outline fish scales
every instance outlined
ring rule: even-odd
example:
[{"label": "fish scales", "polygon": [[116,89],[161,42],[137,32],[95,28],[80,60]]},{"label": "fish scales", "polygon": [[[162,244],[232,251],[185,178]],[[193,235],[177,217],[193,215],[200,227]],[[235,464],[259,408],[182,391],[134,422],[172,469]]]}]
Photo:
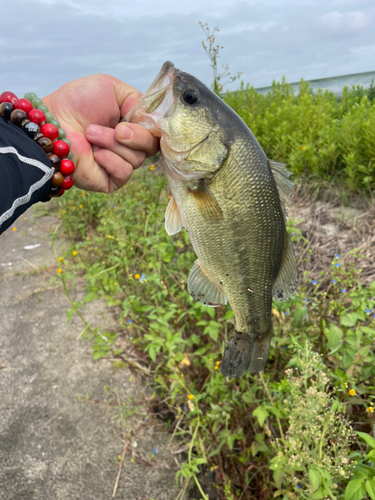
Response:
[{"label": "fish scales", "polygon": [[272,298],[283,301],[292,294],[297,284],[297,275],[294,253],[285,225],[284,205],[290,203],[290,192],[292,184],[288,179],[289,175],[282,164],[269,161],[253,134],[237,114],[197,79],[174,68],[172,63],[166,62],[151,86],[125,119],[140,123],[161,139],[161,153],[172,195],[166,214],[166,230],[173,235],[185,226],[198,259],[189,274],[188,287],[191,297],[205,305],[216,306],[230,302],[237,325],[226,348],[221,366],[222,372],[230,377],[242,376],[248,369],[255,373],[264,369],[272,333]]},{"label": "fish scales", "polygon": [[[247,154],[247,141],[252,137],[239,139],[231,147],[232,154],[208,186],[223,212],[223,220],[217,222],[208,220],[204,225],[200,220],[199,206],[186,203],[186,209],[181,212],[183,225],[187,230],[194,249],[201,263],[218,285],[222,287],[236,319],[236,329],[248,333],[261,333],[269,327],[271,321],[272,281],[280,262],[283,239],[284,220],[279,204],[275,186],[271,183],[265,156],[260,152],[249,158]],[[167,174],[173,196],[184,204],[184,199],[190,195],[183,181],[175,180]],[[263,283],[267,275],[267,284]],[[263,210],[266,205],[268,210]]]}]

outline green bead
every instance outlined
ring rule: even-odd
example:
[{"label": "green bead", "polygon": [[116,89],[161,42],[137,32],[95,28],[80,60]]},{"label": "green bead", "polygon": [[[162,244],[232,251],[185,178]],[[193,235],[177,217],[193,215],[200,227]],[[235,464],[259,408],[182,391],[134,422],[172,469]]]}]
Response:
[{"label": "green bead", "polygon": [[49,122],[50,123],[54,125],[58,128],[60,128],[60,123],[56,120],[54,119]]},{"label": "green bead", "polygon": [[63,138],[64,142],[66,142],[69,146],[70,148],[71,146],[71,144],[69,140],[65,138],[64,140]]},{"label": "green bead", "polygon": [[46,113],[45,114],[47,123],[51,123],[52,120],[54,120],[54,117],[52,113],[48,112]]},{"label": "green bead", "polygon": [[44,103],[42,101],[40,98],[36,97],[34,97],[31,102],[32,102],[32,103],[34,107],[35,108],[37,108]]},{"label": "green bead", "polygon": [[63,129],[59,129],[59,134],[58,139],[61,140],[66,138],[66,133]]},{"label": "green bead", "polygon": [[41,105],[37,108],[43,112],[43,113],[47,113],[49,110],[47,106],[43,104]]},{"label": "green bead", "polygon": [[73,156],[73,153],[70,151],[67,157],[68,159],[72,160]]},{"label": "green bead", "polygon": [[29,92],[25,94],[24,97],[24,98],[29,100],[31,102],[33,98],[37,97],[35,93]]}]

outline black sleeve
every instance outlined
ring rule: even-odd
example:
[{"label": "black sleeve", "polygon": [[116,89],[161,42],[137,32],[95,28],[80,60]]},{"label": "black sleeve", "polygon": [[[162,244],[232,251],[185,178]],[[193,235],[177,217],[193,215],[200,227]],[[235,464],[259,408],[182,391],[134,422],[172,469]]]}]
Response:
[{"label": "black sleeve", "polygon": [[0,117],[0,234],[12,224],[29,207],[39,201],[46,201],[46,196],[50,186],[50,180],[54,172],[48,157],[41,147],[22,130],[11,122]]}]

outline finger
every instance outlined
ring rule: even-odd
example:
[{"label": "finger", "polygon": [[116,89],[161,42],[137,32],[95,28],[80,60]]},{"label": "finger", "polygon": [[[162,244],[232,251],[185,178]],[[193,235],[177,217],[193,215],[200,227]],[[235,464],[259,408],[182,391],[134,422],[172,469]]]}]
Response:
[{"label": "finger", "polygon": [[108,190],[104,191],[109,193],[124,186],[128,181],[132,175],[133,169],[132,165],[114,152],[107,149],[100,149],[94,153],[95,161],[105,170],[108,175]]},{"label": "finger", "polygon": [[134,149],[122,144],[115,139],[114,129],[100,126],[98,125],[89,125],[86,129],[86,136],[90,143],[96,146],[113,152],[131,164],[133,168],[137,168],[141,166],[145,159],[146,155],[145,151],[141,150],[140,148]]},{"label": "finger", "polygon": [[120,143],[135,150],[145,151],[147,157],[155,154],[160,150],[159,139],[155,137],[144,127],[138,124],[122,122],[115,127],[115,139]]}]

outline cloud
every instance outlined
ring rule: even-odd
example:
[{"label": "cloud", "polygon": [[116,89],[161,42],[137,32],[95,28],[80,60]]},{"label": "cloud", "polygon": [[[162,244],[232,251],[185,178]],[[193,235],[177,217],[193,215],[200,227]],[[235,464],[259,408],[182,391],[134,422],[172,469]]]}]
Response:
[{"label": "cloud", "polygon": [[[327,0],[286,0],[282,3],[272,0],[261,2],[251,0],[228,4],[227,0],[192,0],[183,3],[166,0],[144,0],[137,2],[118,0],[10,0],[0,0],[0,10],[3,19],[17,19],[17,31],[12,23],[3,22],[0,34],[0,88],[12,90],[19,94],[32,91],[42,96],[54,90],[68,81],[95,73],[108,73],[144,91],[156,75],[164,61],[172,60],[178,68],[194,75],[209,86],[212,80],[212,71],[209,60],[201,45],[203,34],[197,21],[208,22],[210,27],[220,26],[216,42],[225,48],[220,53],[219,65],[229,63],[231,74],[242,71],[244,80],[258,87],[270,85],[273,79],[280,80],[284,74],[288,81],[298,81],[301,77],[309,79],[374,70],[372,51],[363,48],[373,46],[375,7],[374,2],[362,5],[353,13],[353,4],[337,6],[340,12],[327,10]],[[239,85],[236,81],[228,89],[234,89]]]},{"label": "cloud", "polygon": [[370,23],[364,12],[359,11],[343,12],[334,11],[320,16],[319,17],[320,22],[323,27],[329,31],[340,32],[357,31],[361,30],[366,27]]}]

